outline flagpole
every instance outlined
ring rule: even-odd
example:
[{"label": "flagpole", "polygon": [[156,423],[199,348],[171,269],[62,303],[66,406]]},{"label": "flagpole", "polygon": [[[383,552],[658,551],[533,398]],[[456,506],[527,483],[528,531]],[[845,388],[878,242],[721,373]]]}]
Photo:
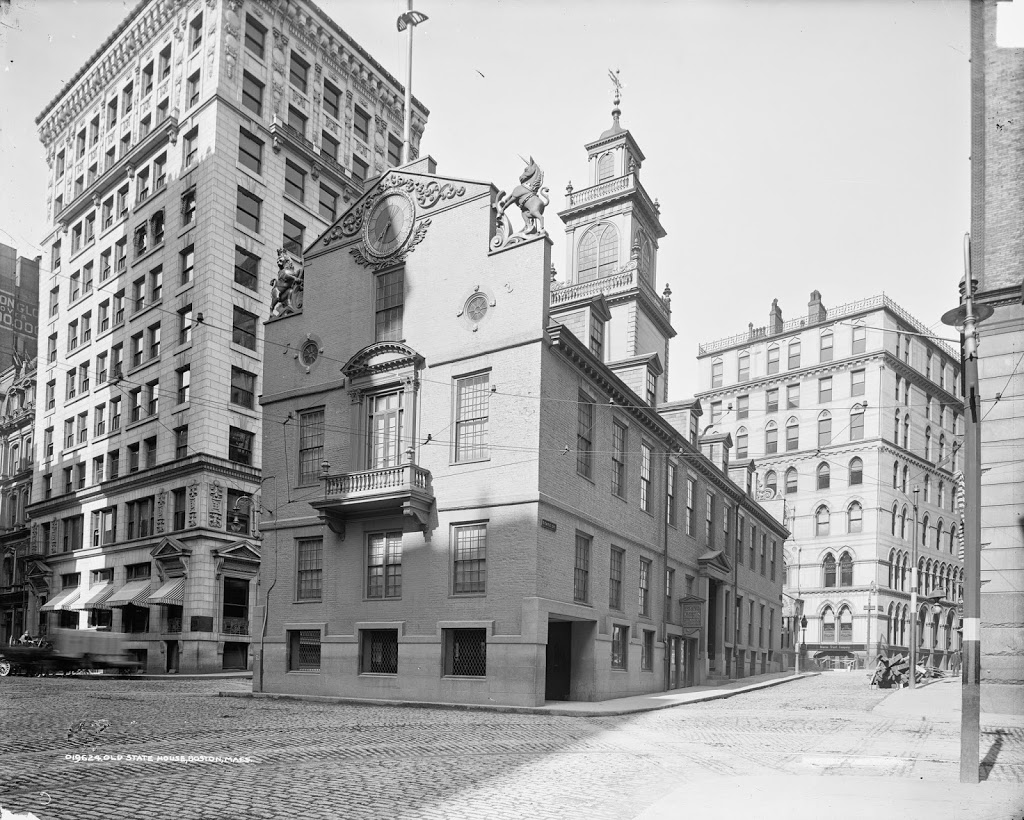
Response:
[{"label": "flagpole", "polygon": [[413,33],[415,26],[428,19],[427,15],[413,10],[413,0],[407,0],[407,10],[400,15],[397,20],[397,28],[399,32],[408,30],[407,49],[407,69],[404,102],[404,119],[402,153],[402,165],[406,164],[411,161],[412,90]]}]

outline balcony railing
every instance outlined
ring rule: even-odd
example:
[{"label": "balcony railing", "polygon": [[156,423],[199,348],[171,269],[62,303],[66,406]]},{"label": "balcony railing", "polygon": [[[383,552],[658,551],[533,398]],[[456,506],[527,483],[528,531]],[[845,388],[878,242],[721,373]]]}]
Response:
[{"label": "balcony railing", "polygon": [[169,618],[167,621],[166,633],[181,633],[182,629],[182,618]]},{"label": "balcony railing", "polygon": [[431,474],[426,469],[411,464],[374,470],[357,472],[327,477],[325,492],[327,496],[351,496],[371,494],[405,488],[413,488],[431,492]]},{"label": "balcony railing", "polygon": [[310,503],[328,518],[329,523],[342,521],[351,514],[360,514],[366,512],[394,512],[408,515],[416,519],[422,526],[426,526],[434,499],[431,475],[429,471],[413,463],[372,470],[356,471],[326,476],[324,480],[324,498]]},{"label": "balcony railing", "polygon": [[587,299],[602,294],[607,297],[637,289],[644,291],[659,308],[667,321],[670,315],[669,307],[640,272],[634,268],[597,279],[563,286],[551,291],[550,300],[552,307]]},{"label": "balcony railing", "polygon": [[223,634],[242,635],[249,635],[249,619],[247,618],[224,616],[222,620],[222,627],[221,631]]}]

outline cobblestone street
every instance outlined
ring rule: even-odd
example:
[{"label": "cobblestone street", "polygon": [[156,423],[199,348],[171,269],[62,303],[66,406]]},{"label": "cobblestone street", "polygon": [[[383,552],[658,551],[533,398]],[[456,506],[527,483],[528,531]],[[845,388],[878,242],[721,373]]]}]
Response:
[{"label": "cobblestone street", "polygon": [[[217,818],[631,818],[681,786],[714,778],[775,775],[866,776],[942,782],[958,778],[959,723],[895,717],[871,710],[892,693],[870,689],[863,674],[835,672],[715,701],[629,716],[591,718],[215,697],[221,691],[248,692],[249,680],[129,680],[62,678],[6,678],[0,681],[0,806],[12,812],[32,812],[39,818]],[[982,747],[990,781],[1024,783],[1024,729],[997,730],[983,725]],[[156,760],[157,756],[222,756],[250,762]],[[74,755],[123,755],[123,760],[76,760]]]}]

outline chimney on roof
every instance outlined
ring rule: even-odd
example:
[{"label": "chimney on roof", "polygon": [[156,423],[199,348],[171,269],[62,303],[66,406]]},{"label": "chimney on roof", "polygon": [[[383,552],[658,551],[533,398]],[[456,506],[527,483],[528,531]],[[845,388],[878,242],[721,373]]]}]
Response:
[{"label": "chimney on roof", "polygon": [[819,291],[815,290],[810,294],[810,300],[808,304],[808,324],[823,322],[827,319],[827,312],[821,301],[821,295]]},{"label": "chimney on roof", "polygon": [[767,331],[769,335],[781,334],[783,330],[783,318],[781,309],[778,304],[778,299],[773,299],[771,309],[769,314]]}]

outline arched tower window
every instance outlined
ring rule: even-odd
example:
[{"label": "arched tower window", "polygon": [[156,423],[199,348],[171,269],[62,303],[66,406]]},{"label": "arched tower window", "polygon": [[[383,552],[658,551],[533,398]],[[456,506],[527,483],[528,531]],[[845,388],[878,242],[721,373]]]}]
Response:
[{"label": "arched tower window", "polygon": [[847,529],[848,533],[858,533],[862,532],[863,526],[863,513],[861,503],[854,501],[849,506],[847,512]]},{"label": "arched tower window", "polygon": [[849,424],[850,436],[850,440],[853,441],[863,440],[864,436],[864,409],[862,405],[856,404],[851,411]]},{"label": "arched tower window", "polygon": [[737,430],[736,439],[736,459],[744,459],[748,457],[748,435],[746,427],[742,427]]},{"label": "arched tower window", "polygon": [[821,642],[835,642],[836,638],[836,623],[834,613],[831,607],[826,607],[823,611],[821,617]]},{"label": "arched tower window", "polygon": [[831,442],[832,424],[832,419],[831,414],[827,411],[823,411],[818,418],[818,441],[817,445],[819,448],[828,446]]},{"label": "arched tower window", "polygon": [[618,233],[615,227],[609,224],[601,224],[589,230],[581,241],[578,254],[578,282],[585,282],[604,277],[613,273],[618,264]]},{"label": "arched tower window", "polygon": [[853,559],[849,552],[845,552],[840,556],[839,567],[840,571],[839,578],[839,585],[842,587],[849,587],[853,586]]},{"label": "arched tower window", "polygon": [[829,535],[830,527],[830,513],[827,505],[820,505],[815,512],[815,536],[825,536]]},{"label": "arched tower window", "polygon": [[863,484],[863,463],[861,459],[856,457],[849,462],[849,474],[848,478],[850,487]]},{"label": "arched tower window", "polygon": [[607,180],[614,178],[615,174],[614,163],[614,156],[612,152],[607,152],[598,159],[597,178],[597,183],[599,184]]},{"label": "arched tower window", "polygon": [[932,436],[930,427],[927,427],[925,431],[924,457],[927,461],[931,459],[931,438]]},{"label": "arched tower window", "polygon": [[830,588],[836,587],[837,575],[837,564],[834,556],[828,553],[823,561],[823,587]]},{"label": "arched tower window", "polygon": [[817,469],[817,489],[821,490],[830,488],[830,468],[828,462],[822,462]]},{"label": "arched tower window", "polygon": [[931,499],[931,480],[930,475],[925,475],[924,482],[924,499],[925,503],[930,503]]},{"label": "arched tower window", "polygon": [[910,431],[910,417],[908,412],[904,417],[903,422],[903,446],[905,449],[909,449]]},{"label": "arched tower window", "polygon": [[895,589],[895,576],[896,572],[895,568],[896,560],[896,553],[895,549],[891,549],[888,558],[889,567],[888,568],[888,587],[891,589]]},{"label": "arched tower window", "polygon": [[786,429],[786,451],[795,451],[799,449],[799,422],[795,417],[791,417],[787,422]]},{"label": "arched tower window", "polygon": [[899,466],[898,461],[894,461],[893,468],[893,488],[896,489],[898,488],[899,474]]},{"label": "arched tower window", "polygon": [[849,607],[843,606],[839,612],[839,633],[838,638],[839,642],[852,642],[853,638],[853,625],[852,614]]}]

